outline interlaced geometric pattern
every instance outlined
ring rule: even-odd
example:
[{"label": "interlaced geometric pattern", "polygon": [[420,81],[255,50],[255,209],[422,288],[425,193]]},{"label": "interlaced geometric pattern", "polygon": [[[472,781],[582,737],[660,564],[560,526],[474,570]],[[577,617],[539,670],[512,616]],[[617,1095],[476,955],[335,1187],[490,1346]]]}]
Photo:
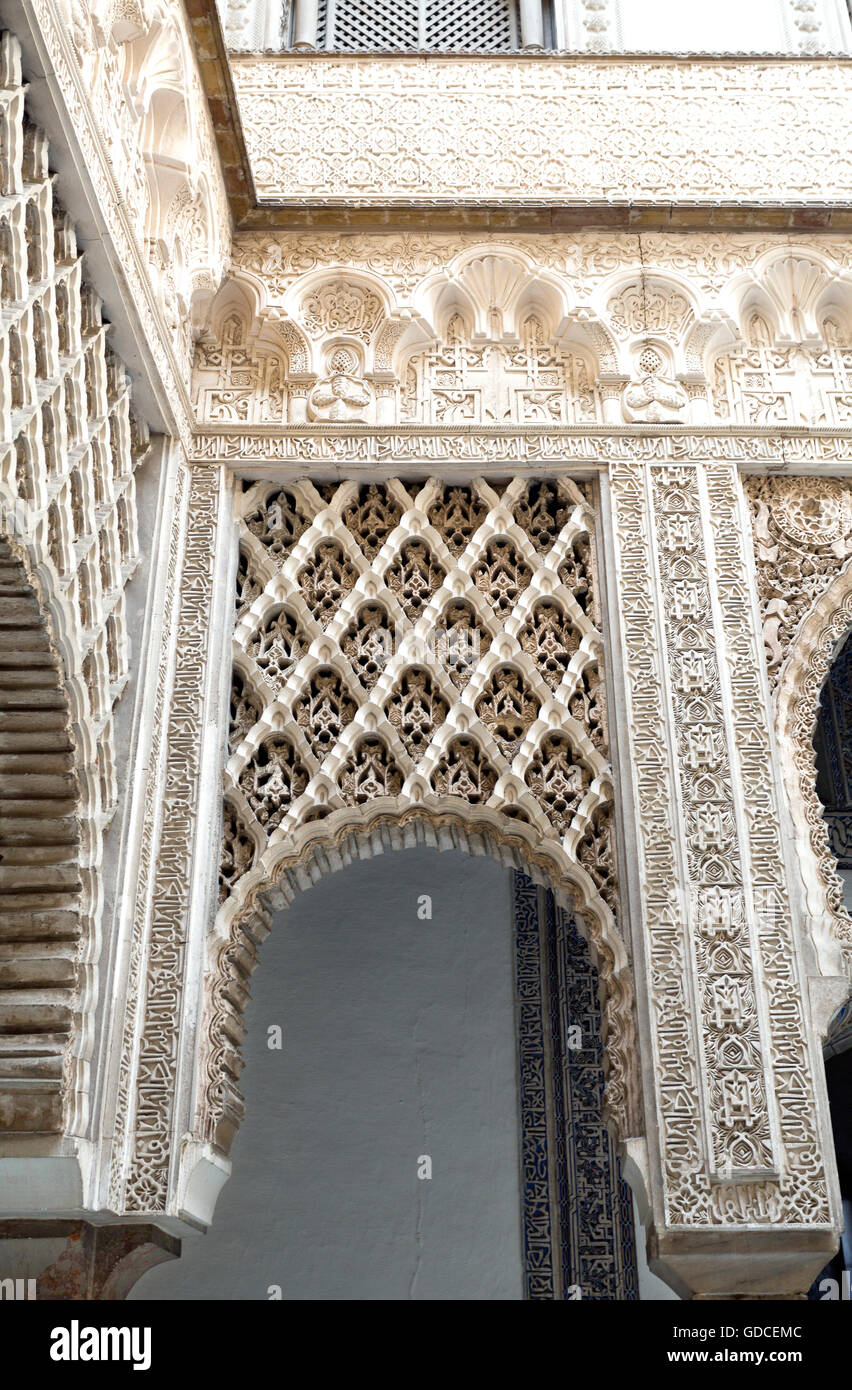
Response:
[{"label": "interlaced geometric pattern", "polygon": [[847,639],[831,668],[820,697],[820,712],[814,739],[817,755],[817,791],[823,806],[831,848],[840,868],[852,869],[852,639]]},{"label": "interlaced geometric pattern", "polygon": [[372,51],[406,49],[495,52],[510,51],[518,45],[518,27],[514,0],[357,0],[332,0],[320,7],[318,47],[341,51]]},{"label": "interlaced geometric pattern", "polygon": [[852,419],[852,349],[848,341],[848,331],[832,317],[825,318],[821,326],[823,341],[818,344],[789,346],[777,342],[768,321],[755,311],[745,325],[745,342],[717,358],[712,384],[714,411],[720,420],[752,426],[772,426],[788,424],[848,427]]},{"label": "interlaced geometric pattern", "polygon": [[333,5],[332,16],[327,16],[326,23],[330,28],[324,45],[330,48],[349,51],[393,49],[419,46],[419,14],[421,6],[418,0],[391,0],[390,4],[382,0],[344,0]]},{"label": "interlaced geometric pattern", "polygon": [[577,482],[531,483],[516,478],[506,486],[453,486],[439,482],[335,485],[247,483],[239,501],[241,538],[222,888],[223,900],[271,840],[287,839],[305,822],[382,797],[405,805],[450,796],[527,822],[583,866],[615,912],[606,720],[590,500]]},{"label": "interlaced geometric pattern", "polygon": [[456,0],[443,0],[443,3],[428,3],[424,6],[426,23],[425,46],[432,49],[494,51],[504,51],[517,45],[514,5],[504,0]]},{"label": "interlaced geometric pattern", "polygon": [[516,421],[526,423],[575,423],[596,421],[600,416],[600,403],[593,375],[580,355],[554,348],[542,318],[531,312],[520,324],[520,341],[514,344],[485,343],[475,337],[470,323],[458,312],[450,318],[441,343],[409,358],[405,369],[400,400],[400,419],[448,425]]},{"label": "interlaced geometric pattern", "polygon": [[538,1302],[580,1297],[584,1300],[634,1300],[638,1297],[632,1205],[612,1139],[603,1121],[604,1073],[598,974],[585,941],[568,915],[556,906],[552,893],[534,884],[524,873],[515,872],[513,885],[521,1136],[525,1297]]}]

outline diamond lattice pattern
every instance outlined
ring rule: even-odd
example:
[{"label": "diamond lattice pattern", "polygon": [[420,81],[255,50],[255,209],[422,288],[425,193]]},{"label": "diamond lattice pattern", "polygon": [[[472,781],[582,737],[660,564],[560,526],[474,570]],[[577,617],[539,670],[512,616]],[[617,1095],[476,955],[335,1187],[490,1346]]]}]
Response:
[{"label": "diamond lattice pattern", "polygon": [[320,7],[319,46],[341,51],[370,51],[405,48],[462,51],[506,51],[517,47],[517,22],[514,0],[361,0],[329,0]]}]

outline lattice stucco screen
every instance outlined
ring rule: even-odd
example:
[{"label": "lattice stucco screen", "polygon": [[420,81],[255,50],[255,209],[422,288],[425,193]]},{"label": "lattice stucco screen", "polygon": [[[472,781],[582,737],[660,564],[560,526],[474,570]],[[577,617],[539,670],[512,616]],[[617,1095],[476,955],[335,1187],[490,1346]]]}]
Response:
[{"label": "lattice stucco screen", "polygon": [[318,46],[325,49],[348,51],[371,51],[405,48],[458,51],[511,51],[520,45],[516,0],[320,0],[318,20]]}]

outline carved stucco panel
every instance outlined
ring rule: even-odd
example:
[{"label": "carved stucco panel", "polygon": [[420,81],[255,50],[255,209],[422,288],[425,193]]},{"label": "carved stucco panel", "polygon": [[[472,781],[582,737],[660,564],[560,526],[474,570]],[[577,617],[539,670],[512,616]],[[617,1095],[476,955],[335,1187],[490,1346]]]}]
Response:
[{"label": "carved stucco panel", "polygon": [[845,479],[820,477],[748,478],[743,485],[750,505],[757,584],[769,678],[775,694],[776,724],[780,757],[798,848],[798,865],[804,884],[810,931],[821,971],[828,976],[852,973],[852,922],[843,905],[843,887],[838,874],[816,785],[814,738],[821,690],[831,665],[852,625],[850,558],[852,554],[852,484]]},{"label": "carved stucco panel", "polygon": [[338,845],[381,836],[384,848],[397,844],[404,826],[457,842],[486,843],[505,862],[529,866],[575,903],[597,954],[607,996],[608,1112],[621,1135],[636,1133],[640,1122],[628,957],[615,929],[618,904],[615,871],[592,506],[588,488],[565,478],[555,483],[446,486],[434,480],[409,484],[246,484],[238,498],[241,537],[220,911],[209,948],[212,988],[207,1003],[201,1135],[225,1149],[242,1112],[236,1081],[243,998],[270,906],[282,905],[287,888],[339,864]]},{"label": "carved stucco panel", "polygon": [[157,731],[146,789],[146,810],[130,944],[130,1005],[122,1041],[120,1095],[111,1173],[110,1206],[119,1211],[165,1211],[168,1205],[170,1164],[174,1155],[174,1125],[188,930],[197,840],[207,668],[222,480],[219,470],[197,467],[187,471],[181,464],[169,557],[168,591],[157,682]]},{"label": "carved stucco panel", "polygon": [[[656,468],[624,462],[611,471],[644,904],[665,1210],[670,1226],[832,1222],[827,1181],[813,1099],[815,1083],[803,1008],[769,744],[769,727],[741,528],[735,470],[723,464]],[[739,1168],[740,1138],[752,1155],[752,1172]]]},{"label": "carved stucco panel", "polygon": [[307,467],[326,471],[337,467],[392,472],[428,464],[431,468],[466,473],[490,466],[539,473],[541,469],[563,465],[605,468],[634,460],[649,462],[675,462],[684,458],[729,460],[745,470],[837,468],[847,472],[852,466],[852,435],[804,433],[684,431],[660,428],[648,431],[631,428],[594,432],[566,427],[516,429],[450,427],[433,429],[396,427],[380,429],[352,426],[345,429],[298,428],[248,431],[227,427],[216,430],[208,426],[194,436],[194,456],[200,463],[220,462],[240,471],[276,469],[276,476],[302,477]]},{"label": "carved stucco panel", "polygon": [[843,889],[816,785],[814,735],[819,711],[820,695],[830,667],[852,628],[852,567],[848,561],[837,573],[805,616],[780,676],[776,696],[776,721],[780,758],[797,840],[799,868],[804,882],[809,931],[815,947],[821,972],[826,976],[852,976],[852,921],[843,904]]},{"label": "carved stucco panel", "polygon": [[757,238],[748,234],[626,235],[599,233],[514,238],[321,236],[248,233],[234,243],[231,278],[212,306],[209,323],[197,347],[194,387],[199,419],[212,425],[287,422],[488,426],[494,424],[652,425],[832,428],[852,424],[852,279],[849,274],[850,246],[838,238]]},{"label": "carved stucco panel", "polygon": [[[324,202],[562,202],[579,200],[709,203],[724,189],[726,198],[762,202],[844,201],[852,189],[852,161],[840,133],[848,126],[851,88],[848,67],[814,62],[723,62],[708,60],[485,59],[329,57],[233,57],[234,80],[260,200],[289,202],[320,197]],[[444,131],[462,131],[457,147],[448,152]],[[666,155],[657,154],[665,109]],[[718,141],[720,111],[724,113],[726,140]]]},{"label": "carved stucco panel", "polygon": [[[169,1],[158,11],[153,4],[126,35],[110,7],[84,2],[73,8],[72,23],[56,0],[32,0],[40,54],[59,87],[91,183],[147,345],[185,444],[189,438],[188,378],[192,352],[190,310],[197,296],[200,303],[215,292],[227,259],[230,236],[230,215],[210,118],[195,64],[184,8]],[[181,90],[189,148],[180,152],[193,175],[174,188],[170,128],[145,115],[177,84]]]},{"label": "carved stucco panel", "polygon": [[[537,234],[514,233],[484,241],[481,233],[438,232],[337,235],[329,232],[290,233],[271,230],[267,232],[240,232],[233,241],[231,254],[233,267],[249,273],[262,283],[269,306],[283,305],[291,286],[301,276],[332,267],[360,269],[387,280],[398,300],[405,302],[425,277],[478,248],[512,252],[565,278],[573,301],[579,302],[617,274],[628,284],[644,271],[649,277],[660,271],[674,274],[708,300],[720,295],[728,282],[757,266],[768,252],[790,252],[788,237],[755,232],[618,232],[584,231]],[[848,266],[852,257],[852,238],[823,233],[818,237],[797,238],[797,246],[814,248],[828,263]]]}]

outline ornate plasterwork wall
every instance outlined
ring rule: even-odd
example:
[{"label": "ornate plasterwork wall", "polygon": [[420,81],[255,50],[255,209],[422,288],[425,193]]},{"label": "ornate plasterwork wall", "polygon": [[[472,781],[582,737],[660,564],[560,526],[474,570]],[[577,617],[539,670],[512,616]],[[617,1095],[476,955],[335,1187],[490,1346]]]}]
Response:
[{"label": "ornate plasterwork wall", "polygon": [[239,497],[240,544],[220,912],[208,964],[215,978],[207,1027],[205,1133],[225,1149],[241,1112],[238,1057],[232,1050],[242,1033],[242,985],[264,932],[269,888],[309,850],[320,860],[358,820],[393,826],[421,817],[434,824],[459,822],[548,867],[550,879],[571,896],[585,923],[607,992],[608,1112],[622,1134],[639,1124],[627,956],[615,923],[618,910],[605,701],[601,676],[602,644],[590,493],[567,478],[558,483],[460,486],[394,481],[386,485],[245,485]]},{"label": "ornate plasterwork wall", "polygon": [[[796,892],[784,857],[779,776],[772,754],[771,722],[759,620],[751,578],[747,514],[729,437],[646,433],[602,435],[608,462],[616,604],[611,608],[612,638],[624,667],[627,710],[620,734],[625,805],[635,807],[639,884],[631,925],[641,1029],[649,1030],[642,1049],[648,1176],[658,1257],[692,1289],[745,1291],[777,1287],[756,1255],[741,1276],[726,1257],[723,1271],[700,1238],[711,1230],[764,1231],[780,1252],[806,1228],[813,1253],[798,1256],[794,1280],[832,1244],[835,1216],[813,1034],[798,954]],[[379,676],[364,699],[352,660],[374,662],[383,644],[343,653],[358,608],[396,595],[362,588],[372,573],[392,571],[406,539],[444,552],[430,530],[428,491],[414,531],[384,532],[376,500],[415,501],[412,460],[403,452],[388,494],[322,481],[298,484],[245,481],[236,494],[249,559],[261,543],[260,571],[240,570],[240,593],[249,606],[240,622],[234,714],[245,727],[229,764],[230,806],[244,815],[242,827],[228,820],[225,878],[235,880],[208,944],[207,1008],[194,1135],[185,1160],[215,1162],[239,1121],[238,1079],[242,1008],[269,914],[318,877],[358,856],[421,842],[494,854],[556,887],[577,905],[578,873],[567,874],[539,830],[507,820],[498,803],[454,808],[415,802],[401,814],[367,793],[385,782],[390,756],[367,770],[359,802],[355,745],[382,737],[399,775],[408,768],[386,702],[374,703],[385,687]],[[353,716],[316,773],[310,749],[326,719],[300,721],[294,707],[329,692],[310,687],[327,666]],[[172,1146],[166,1109],[150,1130],[138,1133],[146,1183],[132,1200],[175,1202],[166,1178]],[[507,451],[530,435],[380,434],[364,429],[353,441],[392,463],[395,441],[440,441],[444,468],[453,468],[453,441],[497,438]],[[302,797],[313,773],[328,795],[311,801],[314,820],[284,794],[295,774]],[[268,804],[292,817],[269,833],[253,825]],[[167,1098],[177,1071],[161,1056],[153,1090]],[[259,751],[284,737],[294,754],[283,763]],[[348,434],[296,432],[297,441],[330,445]],[[604,939],[598,959],[608,987],[613,981]],[[315,588],[316,627],[303,606]],[[626,1116],[620,1135],[630,1140],[636,1116]],[[580,439],[555,429],[547,441]],[[282,698],[266,687],[283,676]],[[361,545],[379,546],[371,565]],[[317,557],[324,542],[341,553]]]},{"label": "ornate plasterwork wall", "polygon": [[[200,343],[195,386],[204,431],[197,438],[199,457],[264,477],[263,496],[311,471],[318,487],[343,471],[395,488],[427,460],[446,481],[499,469],[498,477],[563,473],[572,463],[606,473],[613,524],[610,580],[618,590],[611,637],[625,674],[622,791],[635,816],[638,892],[631,941],[645,965],[636,989],[641,1027],[648,1029],[643,1071],[649,1180],[659,1252],[691,1289],[720,1287],[710,1254],[698,1268],[682,1235],[720,1227],[821,1232],[828,1250],[836,1220],[815,1041],[800,961],[798,884],[785,859],[782,798],[754,582],[748,515],[737,473],[849,468],[849,245],[839,238],[577,234],[548,238],[303,238],[252,234],[235,242],[233,277],[211,315],[210,341]],[[268,920],[258,908],[239,917],[240,932],[225,943],[226,903],[217,930],[223,949],[219,996],[241,1001]],[[258,846],[246,820],[228,822],[226,875],[250,889]],[[304,853],[282,833],[282,903],[297,887]],[[258,615],[238,630],[266,661],[265,636],[248,566],[240,578]],[[239,1121],[236,1050],[221,1108],[224,1135]],[[352,813],[331,808],[334,847],[351,854]],[[343,594],[347,536],[329,519],[340,553],[334,579]],[[322,829],[311,826],[311,877],[323,871]],[[220,1027],[219,1055],[239,1045],[239,1026]],[[335,764],[332,797],[347,795],[339,776],[348,745]],[[365,520],[352,512],[345,532],[362,536]],[[217,354],[221,337],[231,345],[227,362]]]},{"label": "ornate plasterwork wall", "polygon": [[766,659],[775,697],[779,746],[792,817],[799,846],[799,866],[804,881],[810,930],[824,974],[852,976],[852,923],[843,905],[843,891],[816,787],[814,738],[821,691],[829,670],[852,625],[852,577],[848,560],[852,552],[852,486],[842,478],[753,478],[745,483],[751,504],[758,592],[762,616]]},{"label": "ornate plasterwork wall", "polygon": [[233,245],[232,276],[217,298],[197,347],[194,393],[201,425],[253,427],[256,438],[246,448],[261,451],[263,427],[277,424],[466,426],[727,425],[753,430],[785,427],[837,428],[852,425],[852,255],[849,240],[833,236],[789,239],[762,235],[596,234],[503,238],[437,236],[275,236],[240,235]]},{"label": "ornate plasterwork wall", "polygon": [[[551,887],[589,932],[604,984],[610,1114],[648,1186],[658,1252],[691,1288],[730,1289],[729,1247],[713,1270],[712,1237],[749,1251],[752,1272],[736,1288],[770,1286],[752,1234],[788,1253],[804,1231],[816,1261],[836,1230],[827,1127],[804,973],[842,976],[849,946],[814,790],[810,742],[822,679],[852,620],[846,482],[852,468],[850,242],[836,235],[283,236],[238,237],[229,284],[211,303],[227,247],[227,213],[178,9],[61,12],[53,0],[35,0],[41,57],[66,106],[66,134],[92,188],[107,245],[191,465],[167,448],[161,529],[119,900],[114,1001],[86,1198],[98,1210],[207,1221],[238,1112],[239,1039],[248,981],[271,909],[350,857],[420,842],[490,853]],[[80,928],[51,959],[73,1013],[74,1045],[50,1053],[47,1070],[62,1070],[67,1132],[85,1131],[102,835],[114,801],[110,715],[126,677],[122,595],[136,556],[132,472],[147,447],[65,218],[55,217],[43,141],[26,122],[15,46],[6,44],[0,102],[6,158],[0,225],[3,319],[0,335],[0,475],[11,554],[45,621],[54,699],[61,670],[79,789]],[[404,68],[429,111],[479,105],[505,134],[505,161],[472,147],[440,166],[421,115],[415,155],[425,191],[511,201],[574,195],[715,200],[722,185],[753,200],[847,198],[846,64],[557,64],[536,67],[535,92],[518,62],[503,97],[488,86],[501,64],[474,64],[479,88],[448,94],[419,60]],[[405,641],[436,630],[429,604],[443,587],[477,616],[491,643],[462,692],[427,642],[425,694],[442,715],[420,760],[411,717],[422,692],[373,674],[375,629],[348,629],[371,603],[398,617]],[[336,102],[340,170],[409,197],[407,154],[372,138],[391,96],[338,85],[333,64],[311,100]],[[235,513],[255,567],[240,580],[260,587],[240,621],[237,663],[259,715],[230,753],[227,849],[233,888],[217,916],[214,883],[225,744],[231,582],[237,569]],[[537,595],[563,602],[581,640],[557,689],[524,649],[526,606]],[[559,93],[602,104],[596,151],[562,149],[552,179],[536,131],[556,131],[545,104]],[[286,780],[280,763],[264,759],[281,734],[291,738],[316,800],[293,804],[270,835],[258,814]],[[486,515],[458,555],[422,486],[470,488]],[[602,612],[579,614],[582,575],[559,574],[597,503]],[[351,718],[320,760],[311,716],[330,668]],[[618,923],[612,919],[602,835],[612,802],[628,824],[621,846]],[[537,547],[536,488],[546,482],[570,514],[548,552]],[[300,535],[280,534],[282,562],[249,526],[251,504],[267,537],[279,524],[269,497],[290,488]],[[753,122],[720,152],[710,75]],[[609,642],[610,748],[596,747],[593,735],[604,639]],[[401,513],[382,540],[364,486],[380,483]],[[776,698],[780,758],[774,753],[758,613],[760,594]],[[752,557],[738,471],[776,474],[754,485],[756,560]],[[781,772],[797,834],[794,871],[784,860]],[[194,434],[188,384],[193,314],[202,328],[193,383],[200,429]],[[551,735],[571,742],[571,766],[540,756]],[[305,157],[292,196],[330,173]],[[678,140],[706,140],[707,157],[688,164]],[[44,986],[39,959],[35,982],[12,971],[12,993]],[[289,620],[306,648],[288,671]],[[561,834],[551,817],[584,793]],[[416,127],[402,111],[397,128],[412,142]]]},{"label": "ornate plasterwork wall", "polygon": [[183,5],[174,0],[137,0],[117,6],[109,0],[33,0],[31,42],[37,50],[40,65],[60,91],[65,135],[79,153],[131,305],[169,427],[188,441],[191,425],[187,388],[195,317],[202,313],[219,284],[228,252],[231,224],[223,178]]},{"label": "ornate plasterwork wall", "polygon": [[[635,793],[638,807],[640,871],[652,978],[650,1012],[655,1044],[660,1159],[668,1222],[674,1227],[703,1224],[831,1223],[831,1206],[817,1114],[800,1100],[814,1073],[784,861],[777,783],[772,775],[771,733],[762,677],[759,632],[751,604],[744,517],[735,470],[723,463],[653,467],[628,462],[613,467],[612,480]],[[674,764],[665,743],[669,727],[675,739]],[[673,883],[687,889],[687,898],[672,893]],[[760,997],[773,1001],[763,1015]]]},{"label": "ornate plasterwork wall", "polygon": [[[493,854],[549,884],[584,918],[605,981],[612,1118],[644,1164],[663,1258],[668,1238],[757,1227],[781,1242],[803,1227],[830,1245],[834,1214],[806,1001],[794,945],[798,911],[780,840],[782,825],[754,589],[736,469],[849,468],[849,246],[839,237],[585,235],[544,237],[239,237],[231,280],[209,309],[193,382],[200,422],[189,470],[172,450],[143,712],[151,734],[138,762],[123,883],[115,1037],[110,1050],[101,1209],[208,1219],[193,1173],[225,1170],[223,1154],[238,1118],[239,1039],[245,991],[269,910],[348,857],[421,840]],[[592,472],[601,472],[610,641],[619,669],[607,677],[628,708],[619,732],[622,812],[638,824],[639,887],[620,882],[622,938],[598,882],[577,861],[589,821],[610,802],[609,755],[594,747],[590,690],[553,690],[523,647],[528,597],[578,596],[536,547],[534,507],[521,520],[513,509],[543,481],[564,495],[570,533]],[[155,27],[70,52],[48,7],[45,30],[65,71],[108,218],[163,378],[181,402],[187,337],[183,321],[165,332],[169,293],[147,268],[148,253],[178,262],[178,214],[142,257],[133,227],[147,196],[158,220],[177,199],[164,167],[121,211],[89,98],[119,45],[169,66],[175,51]],[[445,707],[418,762],[404,702],[423,691],[393,687],[391,667],[369,684],[373,629],[357,630],[360,608],[384,604],[410,638],[436,628],[429,605],[442,588],[472,611],[526,685],[490,689],[490,655],[461,691],[430,649],[419,665]],[[228,856],[232,889],[209,934],[225,717],[221,656],[233,630],[225,599],[236,568],[235,511],[253,567],[240,581],[259,586],[240,622],[236,714],[256,717],[230,753]],[[573,750],[562,793],[584,792],[561,835],[542,805],[550,769],[540,758],[549,708]],[[784,73],[827,130],[840,129],[846,68],[798,64]],[[486,515],[457,555],[421,487],[470,487]],[[567,666],[576,679],[599,661],[605,622],[564,602],[581,638]],[[320,759],[311,714],[331,689],[346,723]],[[401,513],[382,537],[360,485],[380,482]],[[158,101],[152,74],[149,113],[182,131],[180,102]],[[288,779],[308,796],[268,833]],[[774,180],[779,167],[765,126],[754,160]],[[295,536],[269,500],[287,486],[294,498]],[[715,66],[746,84],[774,65]],[[657,65],[693,97],[683,80],[697,65]],[[642,1050],[630,1047],[635,979]],[[286,735],[302,768],[275,758]],[[214,281],[192,284],[191,297],[198,307]],[[553,82],[580,68],[555,64]],[[802,179],[822,178],[817,156]],[[419,618],[413,597],[429,591]]]},{"label": "ornate plasterwork wall", "polygon": [[[719,200],[769,204],[845,202],[852,192],[852,161],[841,133],[849,125],[852,69],[846,62],[559,58],[309,57],[232,57],[234,80],[259,199],[277,203],[429,205],[456,202],[489,204],[660,203],[711,204]],[[459,131],[460,139],[448,150],[445,131]]]},{"label": "ornate plasterwork wall", "polygon": [[[647,1185],[659,1252],[689,1287],[727,1287],[710,1254],[698,1275],[677,1254],[755,1230],[789,1250],[805,1228],[817,1260],[832,1243],[835,1217],[812,1023],[795,942],[801,926],[796,877],[784,860],[782,802],[740,470],[765,474],[852,469],[852,431],[841,422],[848,386],[849,247],[838,237],[587,235],[513,238],[247,236],[236,241],[233,274],[212,305],[192,384],[201,419],[188,469],[173,450],[144,706],[152,734],[139,766],[122,894],[120,987],[103,1151],[109,1174],[96,1195],[102,1209],[207,1221],[239,1115],[239,1045],[250,976],[273,909],[349,858],[420,842],[493,854],[553,889],[589,932],[604,986],[611,1117]],[[614,922],[598,858],[581,857],[587,830],[613,802],[627,829],[620,843],[618,920]],[[461,688],[432,639],[453,603],[463,631],[481,630],[478,666]],[[557,668],[524,647],[531,604],[559,601],[580,641],[541,634]],[[601,611],[583,610],[581,570],[563,575],[570,547],[590,534],[596,510]],[[235,630],[230,596],[237,573],[244,605],[236,631],[233,749],[225,756],[225,651]],[[226,899],[216,912],[211,883],[227,760]],[[593,691],[606,643],[611,746],[596,747]],[[553,733],[572,746],[569,764],[540,756]],[[558,828],[547,806],[552,775],[567,812]],[[570,677],[558,676],[560,642]]]},{"label": "ornate plasterwork wall", "polygon": [[[113,710],[128,681],[130,653],[125,620],[125,588],[140,559],[133,473],[149,450],[147,430],[132,414],[126,370],[109,347],[99,300],[82,270],[73,226],[54,196],[45,137],[27,117],[18,41],[6,33],[0,40],[0,306],[0,523],[16,575],[4,591],[4,619],[14,651],[7,655],[3,703],[4,773],[2,949],[5,958],[3,1094],[5,1122],[9,1129],[81,1135],[86,1129],[101,916],[103,836],[118,804]],[[18,619],[27,632],[12,636]]]}]

